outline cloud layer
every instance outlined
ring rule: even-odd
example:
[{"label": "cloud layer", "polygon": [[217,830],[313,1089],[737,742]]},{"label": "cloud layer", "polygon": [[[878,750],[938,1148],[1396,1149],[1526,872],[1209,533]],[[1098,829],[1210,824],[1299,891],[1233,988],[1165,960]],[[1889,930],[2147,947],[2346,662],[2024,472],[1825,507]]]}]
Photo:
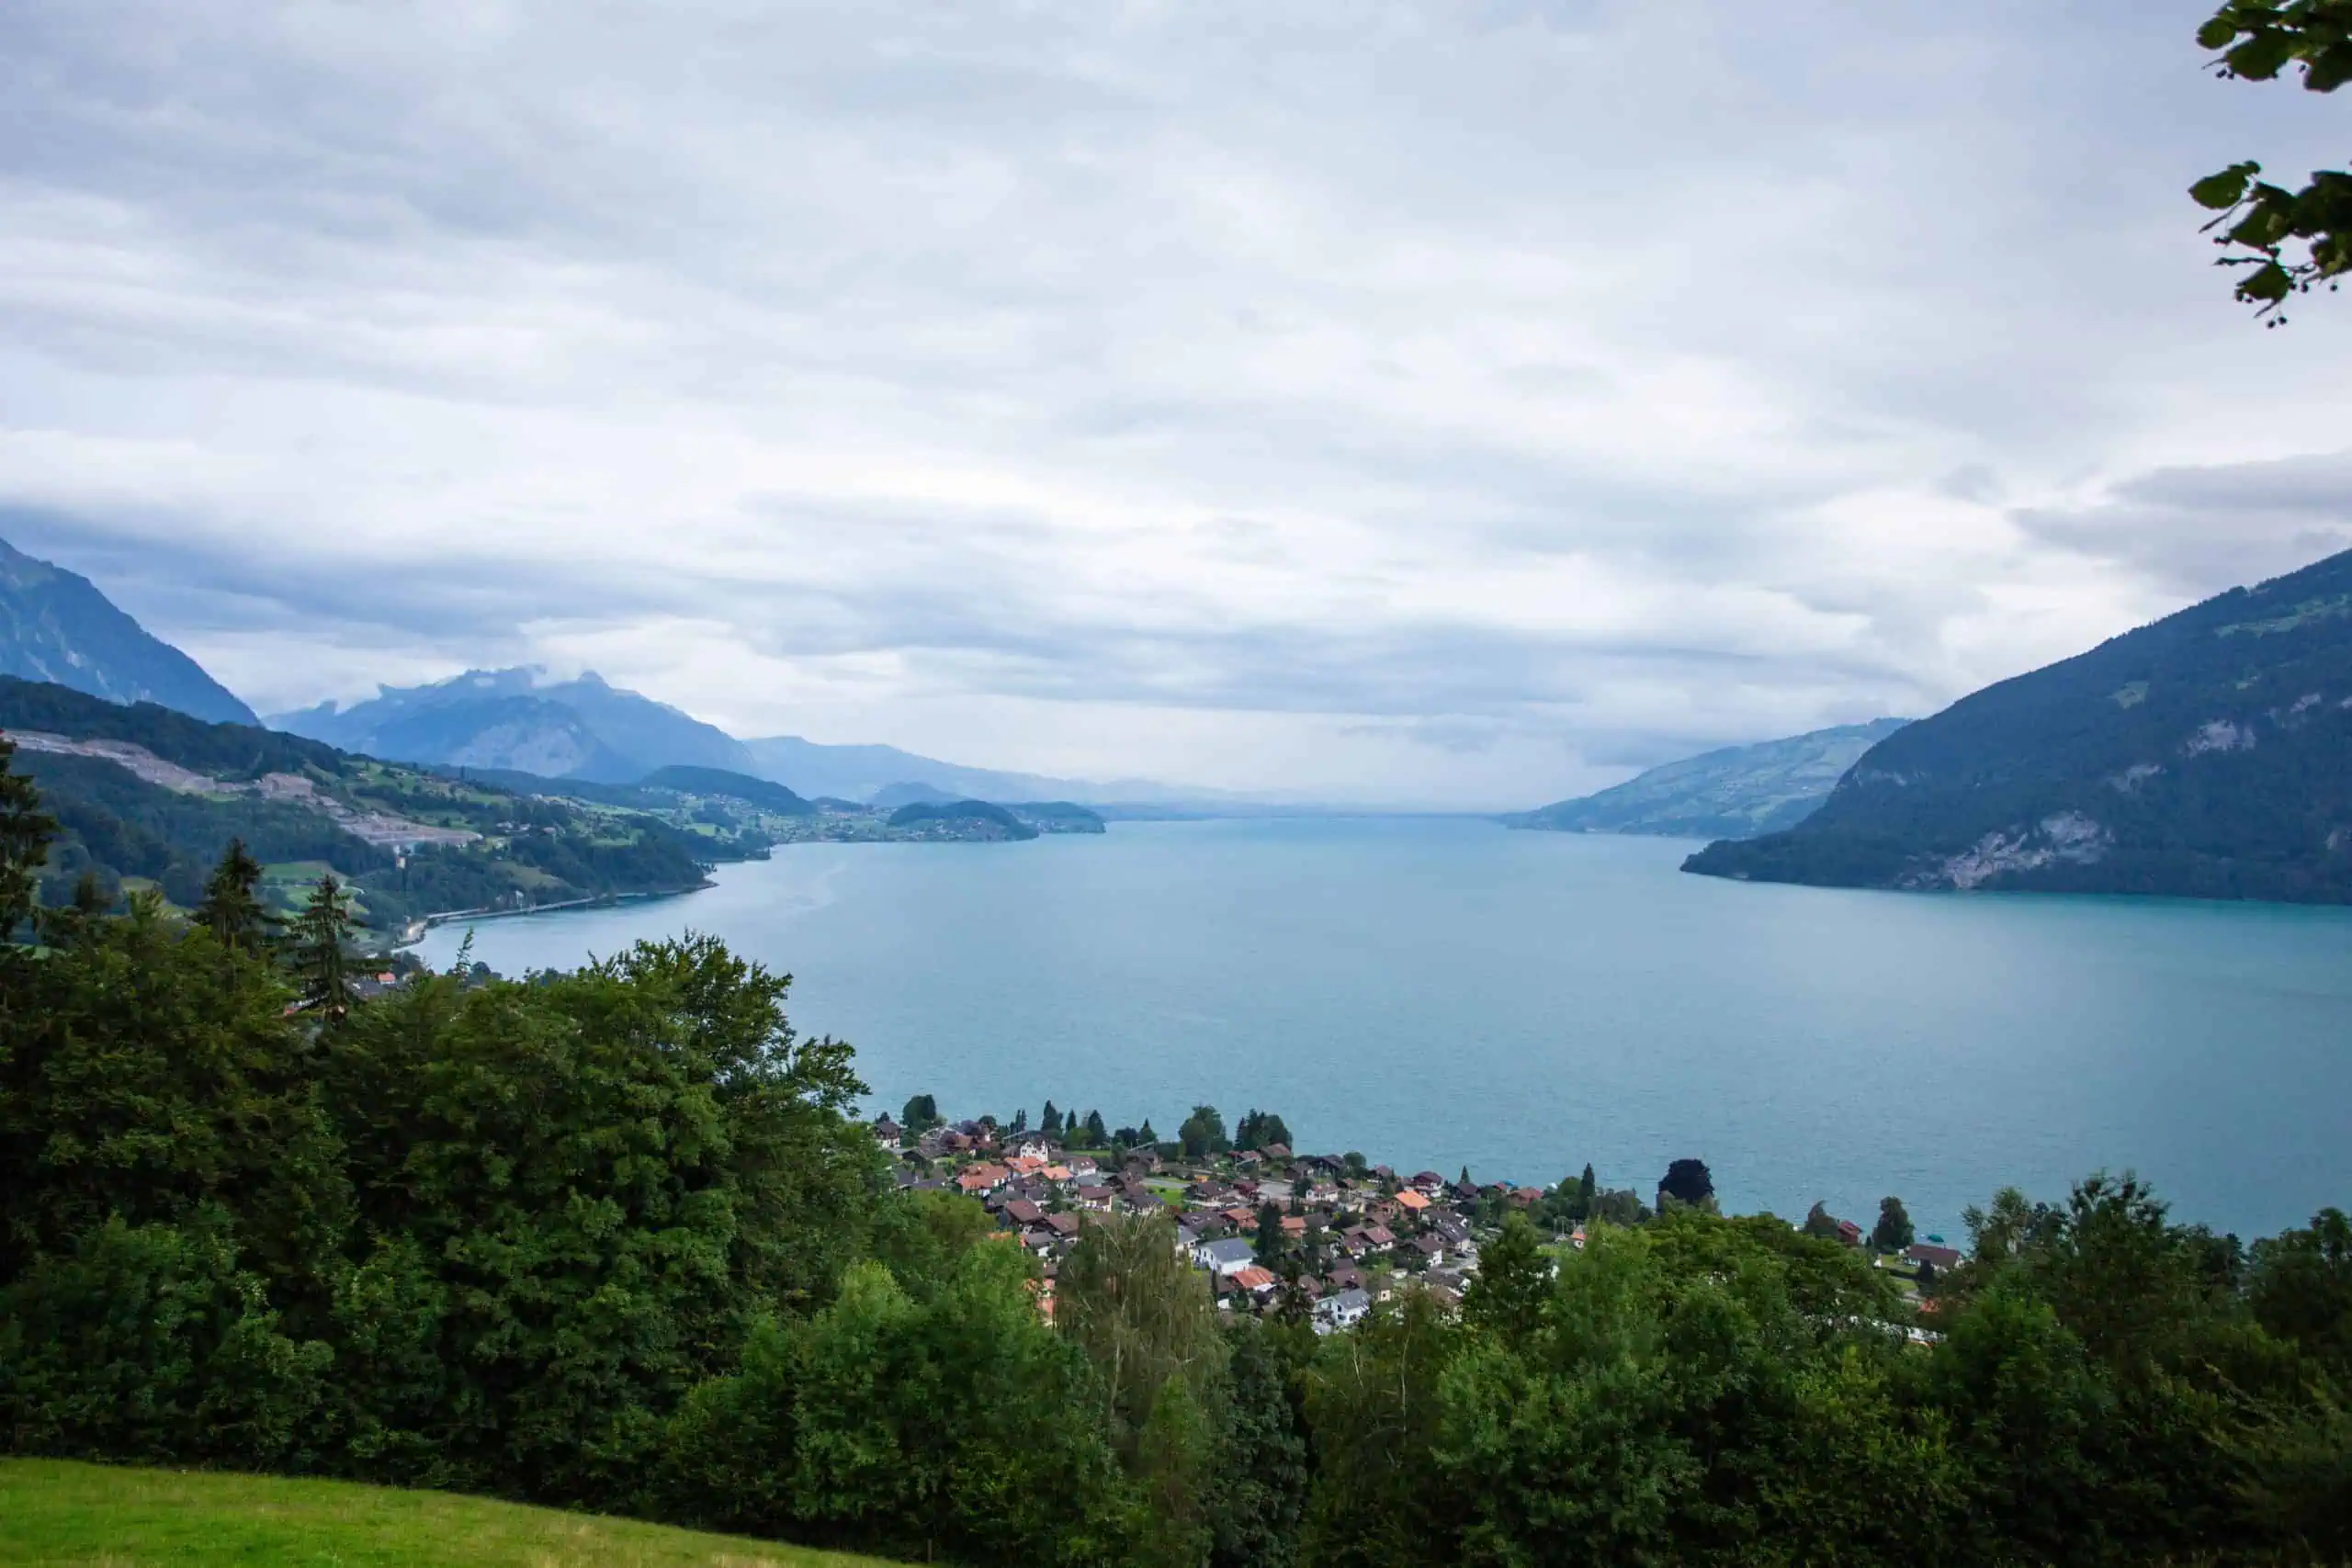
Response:
[{"label": "cloud layer", "polygon": [[2253,331],[2211,272],[2182,186],[2240,154],[2298,169],[2341,158],[2333,103],[2199,76],[2190,6],[1986,5],[1960,17],[1814,5],[626,6],[513,0],[191,7],[158,0],[28,0],[0,27],[0,533],[86,572],[266,708],[515,659],[594,668],[737,730],[890,741],[989,765],[1398,798],[1529,804],[1709,744],[1934,706],[2204,593],[2342,547],[2352,491],[2352,309],[2315,304],[2285,333]]}]

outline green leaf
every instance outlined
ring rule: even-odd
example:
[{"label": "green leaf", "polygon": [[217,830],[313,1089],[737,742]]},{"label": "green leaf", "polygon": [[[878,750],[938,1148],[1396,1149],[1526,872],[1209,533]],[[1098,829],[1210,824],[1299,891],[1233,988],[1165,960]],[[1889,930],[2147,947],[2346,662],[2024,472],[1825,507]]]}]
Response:
[{"label": "green leaf", "polygon": [[2292,288],[2292,277],[2283,266],[2273,260],[2238,281],[2236,294],[2245,300],[2275,303],[2284,300]]},{"label": "green leaf", "polygon": [[2189,194],[2198,204],[2211,210],[2227,210],[2242,199],[2248,182],[2260,169],[2257,164],[2247,162],[2238,164],[2198,181],[2189,187]]},{"label": "green leaf", "polygon": [[2217,15],[2200,25],[2196,36],[2199,47],[2216,51],[2225,48],[2236,38],[2239,30],[2237,25],[2225,15]]},{"label": "green leaf", "polygon": [[2228,51],[2225,57],[2229,69],[2239,77],[2254,80],[2271,80],[2294,56],[2294,44],[2285,33],[2272,31],[2257,34]]}]

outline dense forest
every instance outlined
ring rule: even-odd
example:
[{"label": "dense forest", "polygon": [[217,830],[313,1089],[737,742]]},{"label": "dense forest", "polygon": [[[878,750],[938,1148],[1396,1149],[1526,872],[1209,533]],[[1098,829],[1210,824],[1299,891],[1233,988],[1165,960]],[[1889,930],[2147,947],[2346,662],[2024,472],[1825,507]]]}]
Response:
[{"label": "dense forest", "polygon": [[8,1451],[355,1477],[545,1501],[932,1561],[1357,1568],[1596,1562],[2100,1563],[2343,1561],[2352,1542],[2352,1224],[2337,1211],[2252,1247],[2175,1222],[2139,1182],[2093,1177],[2054,1204],[2005,1192],[1972,1217],[1969,1260],[1937,1281],[1937,1343],[1917,1345],[1889,1282],[1853,1250],[1768,1216],[1728,1218],[1675,1205],[1643,1224],[1591,1224],[1586,1250],[1555,1256],[1521,1214],[1491,1234],[1458,1314],[1409,1285],[1355,1328],[1318,1337],[1295,1303],[1263,1321],[1217,1313],[1163,1217],[1103,1217],[1064,1263],[1049,1322],[1030,1262],[967,1198],[897,1189],[856,1109],[864,1093],[848,1045],[796,1034],[784,1011],[789,983],[704,938],[647,944],[567,975],[424,975],[367,1002],[345,994],[331,917],[274,942],[255,912],[251,863],[224,863],[186,921],[141,894],[120,914],[32,902],[51,826],[28,777],[0,771],[0,1446]]}]

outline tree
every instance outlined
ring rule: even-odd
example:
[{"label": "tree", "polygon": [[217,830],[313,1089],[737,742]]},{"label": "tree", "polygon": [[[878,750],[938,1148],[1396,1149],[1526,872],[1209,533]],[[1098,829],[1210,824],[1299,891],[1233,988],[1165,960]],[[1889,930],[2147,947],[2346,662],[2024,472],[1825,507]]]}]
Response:
[{"label": "tree", "polygon": [[1287,1238],[1282,1225],[1283,1213],[1278,1204],[1270,1201],[1261,1204],[1258,1212],[1254,1249],[1258,1261],[1270,1269],[1284,1253]]},{"label": "tree", "polygon": [[1084,1124],[1088,1146],[1099,1148],[1107,1145],[1110,1138],[1099,1109],[1089,1112]]},{"label": "tree", "polygon": [[1886,1196],[1882,1201],[1879,1216],[1870,1237],[1872,1249],[1883,1253],[1898,1253],[1914,1244],[1915,1236],[1914,1227],[1902,1201],[1896,1196]]},{"label": "tree", "polygon": [[1590,1218],[1597,1193],[1597,1179],[1593,1166],[1589,1162],[1584,1165],[1578,1182],[1577,1201],[1580,1209],[1576,1217],[1580,1220]]},{"label": "tree", "polygon": [[1027,1130],[1026,1111],[1024,1108],[1016,1111],[1009,1130],[1012,1134],[1019,1134]]},{"label": "tree", "polygon": [[1713,1198],[1714,1192],[1711,1174],[1703,1161],[1694,1158],[1679,1158],[1673,1161],[1658,1185],[1658,1193],[1661,1200],[1671,1198],[1690,1207],[1702,1207]]},{"label": "tree", "polygon": [[281,921],[263,904],[257,894],[263,869],[248,852],[242,839],[232,838],[206,884],[203,897],[192,913],[196,923],[208,929],[222,946],[256,957],[267,948]]},{"label": "tree", "polygon": [[38,788],[28,776],[13,772],[14,744],[0,737],[0,944],[6,944],[33,910],[40,870],[46,862],[49,843],[57,828],[55,819],[41,810]]},{"label": "tree", "polygon": [[1041,1130],[1047,1135],[1058,1136],[1062,1130],[1062,1115],[1054,1101],[1048,1099],[1045,1103],[1041,1115]]},{"label": "tree", "polygon": [[1196,1104],[1186,1120],[1180,1126],[1178,1137],[1187,1158],[1198,1160],[1215,1153],[1221,1153],[1231,1147],[1221,1115],[1212,1105]]},{"label": "tree", "polygon": [[900,1115],[901,1124],[908,1132],[918,1134],[942,1123],[934,1096],[925,1093],[912,1096],[906,1101]]},{"label": "tree", "polygon": [[330,872],[322,874],[294,926],[293,964],[303,1006],[333,1021],[342,1019],[348,1011],[350,994],[346,949],[353,926],[347,893]]},{"label": "tree", "polygon": [[[2189,188],[2194,201],[2218,215],[2204,226],[2226,253],[2216,265],[2238,271],[2233,292],[2276,325],[2285,318],[2274,314],[2291,294],[2303,293],[2352,269],[2352,175],[2341,170],[2313,172],[2309,184],[2295,191],[2260,180],[2261,164],[2249,159],[2201,179]],[[2300,67],[2305,90],[2327,95],[2352,78],[2352,0],[2226,0],[2197,33],[2199,46],[2217,52],[2213,71],[2220,79],[2271,81],[2291,66]],[[2298,260],[2285,254],[2290,242],[2305,242],[2306,254]]]},{"label": "tree", "polygon": [[1840,1235],[1838,1221],[1828,1213],[1824,1203],[1817,1201],[1811,1208],[1802,1227],[1804,1234],[1821,1239],[1838,1240]]},{"label": "tree", "polygon": [[1522,1213],[1508,1215],[1499,1235],[1479,1251],[1478,1269],[1464,1293],[1462,1305],[1463,1322],[1515,1351],[1525,1351],[1543,1325],[1545,1305],[1552,1293],[1554,1263],[1542,1250],[1534,1227]]}]

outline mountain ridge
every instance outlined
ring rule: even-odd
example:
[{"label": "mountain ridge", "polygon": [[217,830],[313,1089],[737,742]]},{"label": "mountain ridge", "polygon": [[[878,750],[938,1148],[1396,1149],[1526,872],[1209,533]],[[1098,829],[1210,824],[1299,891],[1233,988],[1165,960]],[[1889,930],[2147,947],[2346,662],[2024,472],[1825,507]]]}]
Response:
[{"label": "mountain ridge", "polygon": [[352,750],[426,765],[484,768],[625,784],[665,765],[700,766],[760,776],[750,753],[735,737],[670,705],[607,683],[592,671],[565,682],[548,682],[539,667],[524,666],[497,671],[471,670],[440,682],[408,687],[380,686],[377,696],[344,707],[332,702],[269,716],[270,725]]},{"label": "mountain ridge", "polygon": [[1885,888],[2041,890],[2352,903],[2352,550],[2258,585],[2233,589],[2058,662],[1989,686],[1884,739],[1856,761],[1817,811],[1792,829],[1744,841],[1718,841],[1689,858],[1686,871],[1742,879]]},{"label": "mountain ridge", "polygon": [[155,637],[118,606],[86,577],[23,553],[0,538],[0,674],[28,681],[53,682],[120,705],[147,701],[210,721],[259,726],[255,713],[180,649]]}]

